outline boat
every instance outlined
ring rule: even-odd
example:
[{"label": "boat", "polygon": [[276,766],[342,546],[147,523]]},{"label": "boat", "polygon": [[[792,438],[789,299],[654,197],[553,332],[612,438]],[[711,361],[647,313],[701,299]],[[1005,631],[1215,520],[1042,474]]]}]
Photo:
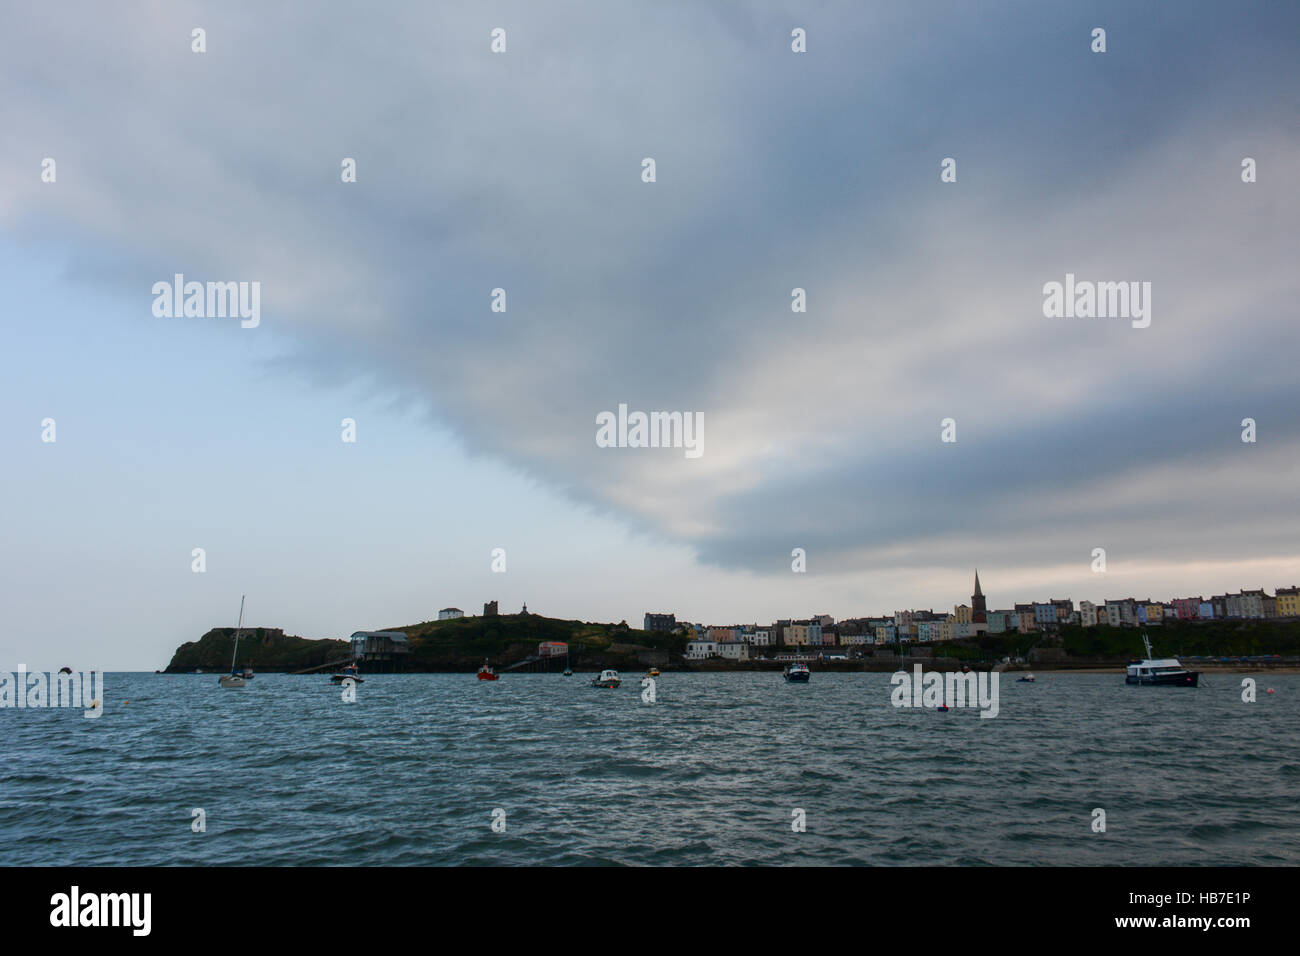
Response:
[{"label": "boat", "polygon": [[618,688],[621,684],[621,679],[617,671],[612,669],[606,669],[601,671],[600,675],[591,681],[591,686],[603,688]]},{"label": "boat", "polygon": [[493,668],[491,668],[486,660],[477,672],[477,676],[478,680],[497,681],[499,677]]},{"label": "boat", "polygon": [[572,676],[573,674],[570,664],[569,652],[567,642],[566,644],[566,666],[562,676]]},{"label": "boat", "polygon": [[219,678],[219,686],[226,688],[243,688],[246,684],[245,678],[236,668],[239,638],[242,630],[242,619],[244,608],[245,596],[241,596],[241,605],[232,656],[231,671],[229,675],[224,675]]},{"label": "boat", "polygon": [[784,676],[788,682],[808,682],[810,679],[810,672],[806,664],[798,662],[793,662],[785,669]]},{"label": "boat", "polygon": [[1132,661],[1128,664],[1125,684],[1133,685],[1185,686],[1190,687],[1198,687],[1199,672],[1186,670],[1176,658],[1154,659],[1148,636],[1144,631],[1142,637],[1147,656],[1145,659]]},{"label": "boat", "polygon": [[1028,675],[1017,678],[1017,682],[1035,682],[1035,678],[1033,674]]},{"label": "boat", "polygon": [[661,671],[656,667],[651,667],[647,672],[646,677],[656,677],[661,676]]},{"label": "boat", "polygon": [[355,662],[343,667],[341,672],[333,674],[331,677],[332,682],[339,684],[346,680],[350,679],[356,683],[363,683],[364,679],[359,676],[358,668]]}]

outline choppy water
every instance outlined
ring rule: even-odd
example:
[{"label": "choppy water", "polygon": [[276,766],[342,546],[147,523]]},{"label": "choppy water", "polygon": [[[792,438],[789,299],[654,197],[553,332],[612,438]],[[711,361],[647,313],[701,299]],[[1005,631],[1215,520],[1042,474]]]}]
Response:
[{"label": "choppy water", "polygon": [[[1000,683],[1000,716],[981,720],[977,712],[894,709],[887,674],[815,674],[808,685],[787,685],[778,673],[666,674],[657,680],[657,702],[643,705],[636,677],[617,690],[592,689],[585,675],[507,675],[494,685],[467,675],[372,675],[350,705],[324,676],[260,675],[244,690],[221,690],[214,675],[109,674],[104,717],[84,720],[81,710],[0,710],[0,865],[237,864],[302,865],[355,864],[1300,864],[1300,753],[1295,746],[1300,675],[1259,676],[1259,702],[1240,702],[1240,675],[1209,675],[1203,689],[1125,687],[1119,675],[1040,675],[1036,684]],[[192,809],[204,808],[207,832],[191,832]],[[1092,810],[1107,813],[1107,833],[1092,833]],[[506,810],[506,833],[491,831],[493,809]],[[791,832],[794,808],[806,811],[807,831]]]}]

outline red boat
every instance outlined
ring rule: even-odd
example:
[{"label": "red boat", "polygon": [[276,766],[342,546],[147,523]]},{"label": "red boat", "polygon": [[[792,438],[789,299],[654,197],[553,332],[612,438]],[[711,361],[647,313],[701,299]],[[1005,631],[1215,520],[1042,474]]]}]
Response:
[{"label": "red boat", "polygon": [[499,679],[498,675],[485,661],[477,673],[478,680],[486,680],[495,681]]}]

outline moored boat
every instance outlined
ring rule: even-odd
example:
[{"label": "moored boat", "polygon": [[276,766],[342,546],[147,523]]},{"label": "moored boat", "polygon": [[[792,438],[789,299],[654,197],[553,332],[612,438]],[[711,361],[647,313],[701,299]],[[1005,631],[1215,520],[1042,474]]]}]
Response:
[{"label": "moored boat", "polygon": [[1130,661],[1127,667],[1125,683],[1131,685],[1177,686],[1194,687],[1198,686],[1199,672],[1185,670],[1177,658],[1159,659],[1153,658],[1148,635],[1144,632],[1142,636],[1147,655],[1146,659]]},{"label": "moored boat", "polygon": [[478,671],[477,676],[478,680],[482,680],[495,681],[499,679],[499,676],[486,660]]},{"label": "moored boat", "polygon": [[656,677],[661,676],[661,671],[656,667],[652,667],[648,669],[646,676],[649,677]]},{"label": "moored boat", "polygon": [[1033,674],[1028,675],[1017,678],[1017,682],[1035,682],[1035,678]]},{"label": "moored boat", "polygon": [[798,662],[793,662],[785,669],[784,676],[788,682],[808,682],[810,679],[810,671],[806,664]]},{"label": "moored boat", "polygon": [[600,675],[591,681],[591,686],[603,688],[618,688],[621,684],[621,678],[616,670],[610,669],[606,669],[601,671]]},{"label": "moored boat", "polygon": [[246,684],[245,677],[236,667],[239,639],[242,628],[242,617],[244,609],[244,596],[241,596],[241,606],[232,655],[231,671],[229,675],[224,675],[219,678],[219,686],[226,688],[243,688]]}]

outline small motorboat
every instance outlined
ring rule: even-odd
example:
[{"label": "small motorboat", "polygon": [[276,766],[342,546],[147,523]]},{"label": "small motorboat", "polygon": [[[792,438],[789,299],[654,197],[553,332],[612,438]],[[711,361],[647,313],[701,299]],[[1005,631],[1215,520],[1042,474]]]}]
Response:
[{"label": "small motorboat", "polygon": [[1028,675],[1017,678],[1017,682],[1035,682],[1035,678],[1033,674]]},{"label": "small motorboat", "polygon": [[359,676],[357,665],[354,663],[345,667],[341,672],[331,675],[331,682],[338,684],[342,683],[346,680],[350,679],[357,683],[361,683],[365,680]]},{"label": "small motorboat", "polygon": [[651,667],[647,672],[646,677],[656,677],[661,676],[661,671],[655,667]]},{"label": "small motorboat", "polygon": [[810,679],[810,672],[806,664],[796,662],[790,664],[786,669],[784,673],[785,680],[789,682],[808,682]]},{"label": "small motorboat", "polygon": [[945,704],[940,704],[936,709],[940,712],[947,712],[951,709]]},{"label": "small motorboat", "polygon": [[563,673],[563,676],[573,676],[573,671],[567,667]]},{"label": "small motorboat", "polygon": [[617,671],[612,669],[606,669],[601,671],[600,675],[591,681],[591,687],[608,688],[618,688],[621,684],[621,679]]},{"label": "small motorboat", "polygon": [[499,676],[486,660],[477,672],[477,680],[497,681]]}]

